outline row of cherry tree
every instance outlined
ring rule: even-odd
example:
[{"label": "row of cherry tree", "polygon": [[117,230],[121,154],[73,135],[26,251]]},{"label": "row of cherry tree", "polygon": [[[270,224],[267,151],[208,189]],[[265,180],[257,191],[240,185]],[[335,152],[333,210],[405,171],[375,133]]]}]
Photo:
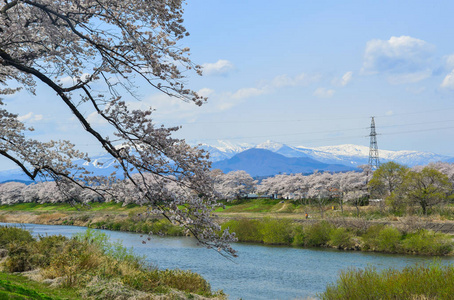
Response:
[{"label": "row of cherry tree", "polygon": [[[322,208],[330,200],[337,200],[342,210],[344,202],[349,202],[358,207],[367,196],[374,198],[386,199],[391,209],[400,209],[410,199],[421,206],[425,214],[428,207],[450,199],[453,193],[454,181],[454,164],[446,163],[433,163],[423,167],[419,166],[411,169],[393,162],[384,163],[378,170],[372,172],[366,165],[357,172],[353,171],[340,173],[318,172],[309,175],[297,174],[281,174],[264,179],[259,183],[244,171],[233,171],[225,174],[220,170],[213,170],[210,174],[218,199],[238,199],[253,193],[270,196],[276,198],[292,199],[307,204],[309,200]],[[129,180],[118,181],[114,184],[123,192],[114,198],[106,199],[101,197],[95,192],[75,186],[70,189],[60,189],[57,182],[43,182],[27,185],[16,182],[5,183],[0,185],[0,204],[10,204],[27,202],[48,203],[66,202],[70,201],[83,203],[109,200],[125,203],[139,203],[144,197],[143,193],[148,193],[147,198],[155,199],[154,205],[159,206],[163,205],[170,206],[177,216],[179,211],[184,204],[184,198],[193,197],[191,190],[183,188],[171,178],[158,180],[153,176],[133,175],[137,182],[141,182],[139,188]],[[159,193],[175,195],[172,200]]]},{"label": "row of cherry tree", "polygon": [[381,165],[379,169],[372,172],[367,166],[362,166],[358,172],[353,171],[340,173],[316,172],[310,175],[296,174],[282,174],[262,180],[260,184],[244,171],[235,171],[224,174],[219,170],[212,171],[216,190],[222,199],[231,199],[243,197],[249,193],[257,193],[261,195],[269,195],[273,197],[298,200],[302,203],[312,202],[318,205],[323,216],[323,208],[329,200],[337,201],[342,211],[344,202],[351,203],[357,207],[367,198],[376,198],[382,205],[386,204],[395,211],[404,209],[408,204],[420,206],[424,214],[428,213],[427,209],[435,205],[450,202],[454,197],[454,164],[443,162],[431,163],[426,166],[418,166],[411,168],[392,162],[388,162]]}]

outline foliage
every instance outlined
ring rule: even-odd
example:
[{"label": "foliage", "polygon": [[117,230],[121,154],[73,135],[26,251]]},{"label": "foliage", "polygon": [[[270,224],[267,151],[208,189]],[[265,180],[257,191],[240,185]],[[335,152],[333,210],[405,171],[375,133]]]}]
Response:
[{"label": "foliage", "polygon": [[381,198],[385,198],[391,195],[398,186],[402,183],[407,172],[408,168],[392,161],[380,165],[378,169],[373,172],[373,176],[368,185],[371,189],[371,193],[375,196]]},{"label": "foliage", "polygon": [[314,247],[323,246],[327,244],[330,239],[331,232],[334,230],[334,226],[326,221],[322,221],[317,223],[310,226],[306,226],[304,229],[304,233],[305,233],[304,237],[305,246]]},{"label": "foliage", "polygon": [[262,223],[261,221],[252,219],[240,219],[238,220],[230,220],[222,224],[221,230],[225,230],[227,227],[233,233],[235,233],[235,237],[240,241],[245,242],[263,242],[263,232],[260,230]]},{"label": "foliage", "polygon": [[19,242],[28,243],[33,241],[34,240],[30,232],[23,229],[19,227],[7,226],[0,226],[0,247],[4,247],[13,242]]},{"label": "foliage", "polygon": [[[59,202],[97,201],[101,199],[147,204],[152,212],[162,214],[168,219],[185,227],[206,246],[220,248],[227,255],[234,255],[235,251],[228,244],[232,237],[225,231],[221,237],[214,233],[220,228],[211,217],[211,212],[217,205],[208,172],[210,164],[206,152],[171,136],[179,127],[155,126],[152,116],[153,109],[135,109],[121,97],[125,94],[135,97],[138,86],[147,85],[169,96],[201,106],[207,99],[186,87],[185,75],[190,69],[201,75],[201,67],[194,64],[189,58],[189,49],[180,47],[180,40],[188,34],[183,24],[183,1],[147,1],[133,0],[67,1],[63,2],[54,0],[24,1],[6,0],[0,7],[0,45],[0,85],[0,95],[11,95],[25,89],[30,95],[35,95],[38,82],[54,96],[47,99],[47,106],[63,104],[81,125],[80,130],[85,131],[109,154],[117,170],[108,177],[95,176],[86,170],[83,164],[74,163],[79,159],[90,162],[88,155],[81,152],[69,141],[40,141],[29,138],[32,128],[27,128],[17,115],[5,109],[0,98],[0,155],[14,163],[32,180],[40,178],[53,181],[43,184],[45,188],[38,190],[36,185],[26,186],[27,194],[24,198],[15,187],[15,196],[6,201],[15,201],[20,198],[27,202],[35,202],[44,198]],[[105,124],[102,132],[91,120],[93,116]]]},{"label": "foliage", "polygon": [[453,245],[451,237],[447,235],[423,229],[407,235],[402,242],[402,250],[411,253],[415,253],[429,255],[445,255],[449,253],[453,250],[454,245]]},{"label": "foliage", "polygon": [[423,214],[427,214],[427,209],[439,203],[446,202],[448,198],[452,193],[452,185],[449,181],[448,176],[430,167],[424,167],[421,171],[417,172],[413,171],[407,174],[401,187],[400,192],[406,198],[409,203],[415,203],[420,205],[423,211]]},{"label": "foliage", "polygon": [[292,239],[291,235],[292,227],[291,229],[292,221],[287,219],[274,219],[266,218],[261,221],[260,231],[263,237],[263,242],[266,244],[290,244]]},{"label": "foliage", "polygon": [[138,266],[145,263],[144,258],[136,256],[133,252],[132,248],[128,249],[123,246],[121,241],[119,240],[111,242],[109,236],[102,232],[91,229],[87,229],[84,233],[75,234],[74,239],[82,243],[86,243],[92,245],[97,249],[100,249],[103,254],[113,258],[118,261],[132,263],[130,264],[135,264]]},{"label": "foliage", "polygon": [[[71,239],[60,236],[40,237],[26,243],[12,239],[8,245],[9,255],[6,262],[7,269],[11,272],[21,272],[37,268],[41,269],[40,273],[48,279],[62,278],[61,286],[80,289],[88,288],[98,278],[120,283],[130,289],[136,289],[147,292],[165,292],[172,288],[181,290],[190,293],[196,293],[211,297],[212,295],[210,286],[207,281],[199,275],[189,271],[175,270],[166,270],[162,271],[155,268],[147,267],[143,259],[134,255],[131,250],[126,249],[118,242],[110,242],[107,235],[90,230]],[[22,235],[18,235],[19,240]],[[98,289],[94,288],[91,292]],[[10,231],[14,233],[15,229]]]},{"label": "foliage", "polygon": [[330,235],[330,239],[328,243],[331,246],[342,249],[351,249],[355,246],[355,242],[353,239],[353,234],[346,228],[340,227],[333,230],[332,230]]},{"label": "foliage", "polygon": [[328,285],[325,292],[319,295],[320,298],[325,300],[346,299],[358,300],[367,299],[451,299],[454,292],[454,265],[442,265],[437,262],[427,265],[418,265],[405,267],[403,270],[390,269],[379,271],[372,267],[368,267],[363,270],[352,269],[341,273],[339,278],[336,283]]},{"label": "foliage", "polygon": [[382,229],[381,229],[377,237],[377,249],[376,251],[388,252],[392,253],[397,251],[399,247],[399,243],[401,239],[402,235],[399,231],[399,230],[394,227],[388,226],[386,226]]}]

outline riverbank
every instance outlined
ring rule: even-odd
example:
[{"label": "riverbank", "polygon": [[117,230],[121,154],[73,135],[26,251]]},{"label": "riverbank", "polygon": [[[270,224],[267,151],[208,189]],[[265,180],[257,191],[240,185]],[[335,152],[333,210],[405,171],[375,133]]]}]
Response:
[{"label": "riverbank", "polygon": [[[196,241],[192,238],[184,237],[165,237],[153,236],[150,242],[142,243],[143,239],[139,234],[115,231],[101,231],[110,237],[110,241],[115,242],[121,241],[123,246],[134,251],[136,255],[145,257],[146,261],[163,270],[176,268],[194,271],[208,280],[213,290],[221,289],[232,299],[255,299],[259,300],[276,299],[316,299],[318,294],[323,293],[328,285],[335,282],[339,277],[340,272],[353,268],[361,271],[368,266],[374,266],[379,270],[393,268],[397,271],[418,264],[429,264],[435,260],[429,256],[385,254],[368,252],[352,251],[339,251],[331,249],[324,249],[278,246],[269,246],[261,244],[239,243],[234,246],[240,255],[232,261],[224,258],[215,250],[198,246]],[[32,232],[35,237],[41,236],[62,235],[69,238],[77,234],[85,234],[86,228],[74,226],[25,224],[18,226]],[[451,265],[454,261],[454,257],[445,256],[435,259],[445,265]]]},{"label": "riverbank", "polygon": [[[227,216],[221,212],[215,212],[223,228],[229,227],[231,231],[235,232],[239,242],[248,242],[275,245],[283,245],[309,247],[326,247],[344,250],[351,250],[390,253],[431,255],[453,255],[454,243],[452,237],[432,229],[449,229],[454,227],[454,222],[448,221],[432,221],[428,218],[412,217],[402,217],[395,220],[369,220],[353,217],[317,219],[291,219],[288,215],[270,214],[263,212],[263,205],[259,203],[255,205],[260,208],[261,212],[248,212],[247,218],[243,215],[244,209],[234,208],[239,210],[236,214],[230,211]],[[117,203],[95,203],[88,206],[70,206],[66,204],[37,204],[27,203],[8,206],[0,206],[0,222],[17,223],[29,223],[53,225],[74,225],[102,229],[160,235],[182,236],[186,233],[181,227],[175,226],[159,216],[145,216],[145,208],[134,205],[123,206]],[[268,206],[273,208],[276,204],[275,200],[266,202]],[[278,203],[289,206],[290,203]]]},{"label": "riverbank", "polygon": [[144,258],[138,256],[120,244],[111,242],[105,234],[91,230],[70,238],[59,235],[33,237],[30,232],[18,227],[0,227],[0,299],[164,299],[226,299],[225,295],[221,292],[212,292],[209,283],[199,275],[190,271],[174,270],[160,270],[145,262]]}]

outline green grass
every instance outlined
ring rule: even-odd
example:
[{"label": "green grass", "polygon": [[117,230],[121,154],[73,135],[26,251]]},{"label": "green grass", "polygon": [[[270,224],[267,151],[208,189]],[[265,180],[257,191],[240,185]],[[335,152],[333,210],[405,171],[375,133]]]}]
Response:
[{"label": "green grass", "polygon": [[0,205],[0,211],[36,211],[40,212],[59,211],[124,211],[128,211],[134,209],[140,208],[140,206],[133,204],[129,204],[123,207],[122,203],[108,202],[102,203],[90,203],[88,206],[79,204],[75,205],[74,206],[66,203],[45,203],[41,204],[37,203],[22,203],[10,205]]},{"label": "green grass", "polygon": [[40,299],[44,300],[71,299],[80,299],[77,293],[74,289],[59,289],[49,288],[48,285],[33,281],[21,275],[12,274],[0,272],[0,299]]},{"label": "green grass", "polygon": [[379,271],[372,267],[368,267],[363,270],[352,269],[341,273],[339,278],[336,283],[328,285],[324,293],[318,295],[321,299],[326,300],[348,299],[352,300],[375,299],[452,299],[454,292],[454,265],[441,265],[438,261],[428,265],[417,265],[407,267],[400,271],[394,269],[390,269]]},{"label": "green grass", "polygon": [[282,208],[285,203],[279,203],[283,200],[275,199],[265,199],[259,198],[261,199],[244,199],[228,201],[223,201],[226,207],[225,209],[221,208],[217,208],[215,212],[226,212],[230,213],[239,212],[253,212],[264,213],[277,211]]}]

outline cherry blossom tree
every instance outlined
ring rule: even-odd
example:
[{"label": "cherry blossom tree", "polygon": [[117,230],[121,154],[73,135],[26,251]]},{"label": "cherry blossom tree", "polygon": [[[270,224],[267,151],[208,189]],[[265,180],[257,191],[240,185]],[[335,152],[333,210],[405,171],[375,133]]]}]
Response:
[{"label": "cherry blossom tree", "polygon": [[214,189],[219,193],[219,197],[223,199],[238,199],[246,195],[255,191],[255,187],[257,183],[247,172],[240,170],[238,171],[232,171],[226,174],[218,174],[215,178]]},{"label": "cherry blossom tree", "polygon": [[332,194],[333,188],[333,174],[326,172],[320,173],[322,172],[315,172],[308,176],[308,183],[309,187],[308,192],[308,197],[315,201],[319,208],[322,219],[324,217],[324,213],[325,207]]},{"label": "cherry blossom tree", "polygon": [[440,172],[446,175],[453,186],[454,189],[454,163],[442,162],[437,162],[435,163],[431,163],[427,166],[439,171]]},{"label": "cherry blossom tree", "polygon": [[364,170],[361,172],[356,172],[352,171],[343,173],[337,173],[335,177],[338,181],[336,185],[338,187],[340,194],[339,201],[341,209],[343,213],[343,202],[351,202],[355,206],[357,211],[357,215],[359,215],[359,207],[361,200],[368,195],[367,183],[369,176],[368,170]]},{"label": "cherry blossom tree", "polygon": [[[220,238],[217,232],[220,228],[210,217],[211,212],[217,204],[214,200],[212,185],[207,174],[209,169],[208,156],[204,151],[189,146],[182,140],[176,139],[171,136],[178,128],[156,127],[152,120],[152,110],[131,110],[121,95],[127,94],[135,97],[136,84],[139,80],[165,94],[198,105],[202,104],[207,100],[185,86],[185,72],[192,70],[200,74],[202,69],[189,59],[189,49],[180,47],[179,41],[188,34],[183,24],[183,0],[177,0],[5,0],[0,6],[0,82],[3,86],[0,95],[14,94],[23,89],[34,95],[38,81],[56,95],[48,103],[62,102],[80,123],[80,129],[89,133],[116,162],[118,170],[137,193],[138,202],[149,205],[154,213],[161,213],[172,222],[181,224],[194,234],[202,244],[222,250],[228,255],[235,253],[228,243],[231,239],[230,233],[224,232]],[[101,178],[89,173],[81,166],[74,163],[75,159],[89,160],[86,154],[82,153],[70,141],[38,141],[28,137],[31,129],[26,127],[16,115],[6,110],[0,99],[0,155],[15,163],[31,179],[50,178],[66,189],[72,185],[91,190],[106,198],[121,199],[122,193],[118,188],[114,174],[109,178]],[[111,128],[102,132],[86,119],[93,113]],[[161,189],[163,181],[172,181],[186,193],[184,198],[174,194],[174,189]],[[145,176],[152,176],[157,184],[149,185],[150,180]],[[170,205],[178,197],[178,206]]]},{"label": "cherry blossom tree", "polygon": [[26,185],[22,183],[16,182],[8,182],[6,183],[0,184],[0,204],[11,204],[16,203],[22,200],[22,191],[25,187]]}]

